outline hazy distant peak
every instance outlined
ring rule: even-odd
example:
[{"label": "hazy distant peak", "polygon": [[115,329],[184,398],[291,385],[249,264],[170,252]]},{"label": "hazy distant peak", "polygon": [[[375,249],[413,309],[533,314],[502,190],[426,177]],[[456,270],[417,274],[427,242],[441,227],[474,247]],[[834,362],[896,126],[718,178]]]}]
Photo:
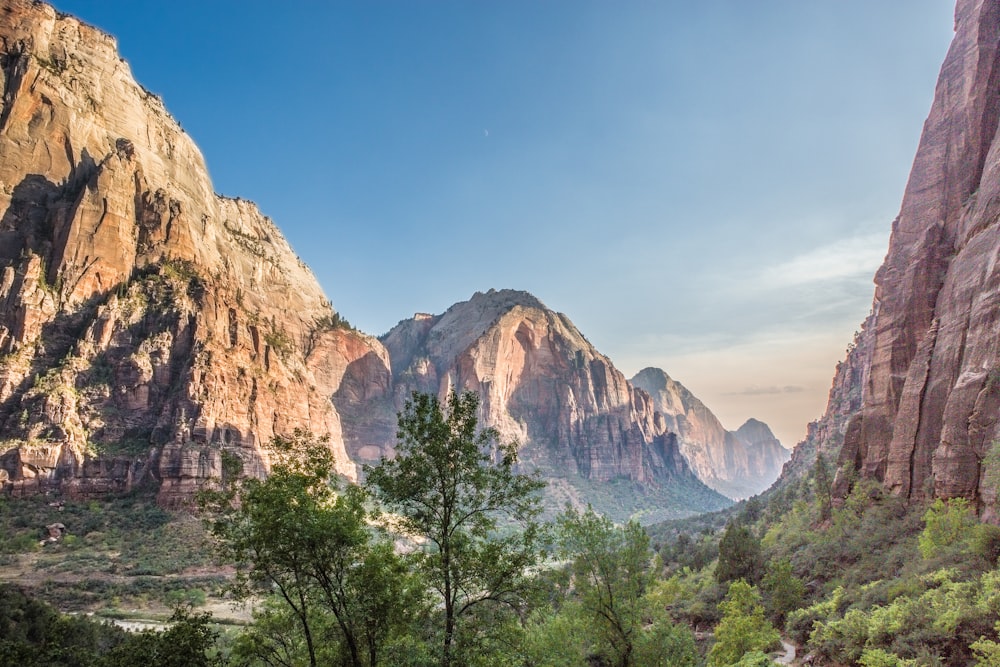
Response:
[{"label": "hazy distant peak", "polygon": [[646,367],[641,370],[632,378],[631,382],[650,393],[654,391],[660,391],[665,390],[672,379],[666,372],[659,368],[653,367]]},{"label": "hazy distant peak", "polygon": [[768,442],[779,442],[767,424],[754,418],[749,418],[736,432],[737,436],[746,442],[752,444],[758,444]]}]

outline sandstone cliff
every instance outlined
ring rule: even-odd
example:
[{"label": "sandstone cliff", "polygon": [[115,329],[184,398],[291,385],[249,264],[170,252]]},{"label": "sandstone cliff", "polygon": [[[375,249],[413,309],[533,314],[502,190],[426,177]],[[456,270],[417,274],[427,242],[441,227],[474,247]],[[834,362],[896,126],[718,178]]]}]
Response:
[{"label": "sandstone cliff", "polygon": [[630,381],[634,386],[643,390],[652,397],[655,409],[665,416],[667,430],[677,434],[680,451],[697,476],[710,487],[731,498],[742,499],[762,492],[776,479],[789,455],[766,425],[756,420],[749,420],[736,432],[727,431],[715,415],[685,387],[658,368],[646,368],[637,373]]},{"label": "sandstone cliff", "polygon": [[200,151],[166,111],[160,100],[136,84],[110,36],[31,0],[5,0],[0,7],[0,348],[0,415],[2,468],[16,490],[53,484],[80,494],[126,489],[143,479],[157,481],[163,503],[183,499],[218,470],[223,449],[241,456],[251,474],[267,468],[265,445],[273,435],[304,427],[330,438],[344,475],[357,473],[342,446],[340,418],[330,402],[355,356],[385,355],[378,341],[342,327],[311,272],[301,263],[273,223],[251,203],[215,196]]},{"label": "sandstone cliff", "polygon": [[[381,339],[390,355],[397,407],[412,390],[435,392],[442,395],[452,389],[476,391],[482,398],[482,420],[498,429],[505,438],[516,438],[522,445],[522,461],[541,470],[550,480],[550,493],[556,502],[592,502],[606,511],[635,502],[631,488],[650,498],[647,509],[654,510],[660,497],[676,509],[706,509],[724,506],[725,500],[700,484],[688,467],[667,424],[647,393],[632,386],[604,355],[600,354],[564,315],[551,311],[529,293],[507,290],[492,290],[455,305],[439,316],[420,315],[400,323]],[[621,486],[620,498],[603,501],[593,487],[593,482],[612,482]],[[346,427],[346,439],[352,441],[351,426]]]},{"label": "sandstone cliff", "polygon": [[924,129],[885,262],[876,275],[871,360],[864,383],[861,408],[848,425],[839,462],[883,482],[892,492],[912,498],[961,496],[975,500],[987,515],[995,516],[996,489],[985,480],[996,473],[996,456],[989,455],[997,438],[1000,407],[1000,347],[997,343],[997,323],[1000,317],[1000,146],[997,136],[1000,93],[1000,0],[960,0],[956,9],[955,36],[941,71],[932,108]]}]

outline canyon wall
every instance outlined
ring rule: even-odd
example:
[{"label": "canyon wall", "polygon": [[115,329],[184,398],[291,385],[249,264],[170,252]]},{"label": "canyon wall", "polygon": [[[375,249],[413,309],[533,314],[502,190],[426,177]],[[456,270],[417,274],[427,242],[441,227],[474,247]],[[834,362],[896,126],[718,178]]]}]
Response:
[{"label": "canyon wall", "polygon": [[381,339],[390,355],[397,407],[414,391],[431,392],[443,396],[452,390],[471,390],[481,395],[481,420],[498,429],[503,437],[522,442],[521,459],[553,479],[564,500],[578,504],[589,501],[578,482],[628,482],[651,493],[667,487],[687,495],[686,505],[703,510],[726,505],[725,500],[702,485],[687,464],[663,415],[657,411],[649,394],[633,386],[607,357],[597,351],[564,314],[554,312],[529,293],[510,290],[491,290],[455,305],[439,316],[419,315],[401,322]]},{"label": "canyon wall", "polygon": [[[894,493],[916,499],[932,497],[964,497],[975,501],[986,516],[995,518],[997,461],[993,449],[997,440],[1000,405],[1000,260],[1000,142],[997,135],[1000,105],[1000,0],[959,0],[955,16],[955,36],[941,70],[931,111],[925,124],[898,218],[894,221],[888,254],[875,279],[870,365],[863,374],[862,405],[847,425],[838,464],[856,469],[862,476],[879,480]],[[838,490],[845,491],[845,475],[840,476]]]},{"label": "canyon wall", "polygon": [[[164,504],[185,498],[219,470],[222,450],[231,450],[254,475],[268,467],[265,445],[273,435],[304,427],[331,439],[341,472],[353,478],[357,471],[341,445],[340,418],[330,402],[353,355],[381,349],[377,341],[342,327],[312,273],[295,255],[274,224],[251,203],[215,196],[199,149],[154,96],[136,83],[111,37],[46,5],[25,0],[5,0],[0,11],[0,312],[0,429],[6,440],[0,467],[16,492],[54,485],[82,495],[129,488],[142,479],[157,479]],[[316,372],[310,358],[337,359]]]}]

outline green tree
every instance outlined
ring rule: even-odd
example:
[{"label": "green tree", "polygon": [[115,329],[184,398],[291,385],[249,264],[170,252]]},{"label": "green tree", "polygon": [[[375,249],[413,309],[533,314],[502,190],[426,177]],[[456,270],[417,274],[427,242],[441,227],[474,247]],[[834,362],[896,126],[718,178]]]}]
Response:
[{"label": "green tree", "polygon": [[633,651],[643,623],[641,602],[651,578],[650,567],[652,556],[649,546],[649,536],[634,520],[622,527],[617,527],[608,519],[589,509],[583,514],[569,508],[559,519],[559,540],[561,557],[569,559],[574,588],[589,621],[599,634],[601,651],[612,664],[623,667],[633,664]]},{"label": "green tree", "polygon": [[[993,640],[983,637],[971,644],[970,648],[974,651],[977,662],[975,667],[1000,667],[1000,643]],[[997,623],[994,629],[997,634],[1000,635],[1000,623]]]},{"label": "green tree", "polygon": [[832,492],[833,482],[828,465],[822,453],[818,453],[813,468],[813,476],[814,491],[818,508],[818,518],[820,523],[828,522],[832,516]]},{"label": "green tree", "polygon": [[642,527],[633,521],[619,527],[589,508],[583,514],[570,508],[558,518],[559,555],[568,561],[576,604],[569,608],[577,609],[589,631],[593,653],[605,663],[617,667],[670,665],[678,667],[698,664],[691,631],[674,625],[666,614],[662,591],[650,591],[656,569],[648,535]]},{"label": "green tree", "polygon": [[733,667],[776,667],[776,664],[763,651],[752,651],[745,654],[738,662],[734,663]]},{"label": "green tree", "polygon": [[719,557],[715,572],[716,579],[721,584],[743,579],[753,584],[759,583],[762,573],[762,558],[760,541],[748,526],[732,521],[727,524],[724,534],[719,543]]},{"label": "green tree", "polygon": [[[305,664],[309,661],[308,651],[298,618],[284,602],[275,596],[266,597],[253,612],[253,622],[232,640],[230,658],[231,664],[240,666],[261,665],[288,667]],[[333,631],[324,626],[332,623],[327,614],[313,619],[312,629],[320,636]],[[336,656],[323,654],[322,646],[316,656],[320,664],[333,663]]]},{"label": "green tree", "polygon": [[170,626],[162,631],[147,630],[129,635],[126,641],[118,645],[94,664],[98,667],[149,667],[153,665],[160,667],[212,667],[224,664],[214,647],[219,634],[209,626],[212,617],[210,613],[193,614],[189,608],[178,607],[170,618]]},{"label": "green tree", "polygon": [[558,610],[546,608],[535,611],[528,620],[525,636],[522,647],[524,665],[544,665],[548,667],[578,667],[586,663],[592,640],[591,624],[580,608],[578,602],[570,600],[563,603]]},{"label": "green tree", "polygon": [[366,469],[367,485],[384,506],[398,516],[401,530],[426,542],[417,560],[420,568],[439,600],[442,617],[439,657],[442,666],[471,661],[473,644],[482,643],[482,632],[504,625],[491,620],[475,623],[476,618],[523,610],[533,584],[528,572],[541,558],[538,491],[545,485],[536,477],[517,472],[517,443],[501,443],[495,428],[480,429],[477,418],[479,403],[476,394],[451,392],[443,408],[434,395],[414,393],[399,416],[396,457]]},{"label": "green tree", "polygon": [[644,627],[636,642],[633,664],[639,667],[695,667],[700,664],[693,633],[686,627],[671,622],[669,618],[659,612],[651,621],[648,626]]},{"label": "green tree", "polygon": [[767,572],[762,581],[762,586],[769,616],[774,623],[779,627],[783,626],[787,614],[801,605],[805,597],[806,589],[804,583],[793,574],[791,563],[787,557],[769,562]]},{"label": "green tree", "polygon": [[920,553],[925,560],[949,553],[967,553],[977,540],[978,521],[972,511],[967,500],[963,498],[954,498],[946,502],[938,497],[923,516],[925,527],[918,539]]},{"label": "green tree", "polygon": [[[210,528],[219,539],[222,556],[237,567],[233,590],[239,599],[273,590],[293,614],[303,638],[309,665],[316,665],[318,645],[328,643],[330,638],[317,633],[318,628],[333,628],[345,665],[372,667],[380,662],[380,651],[394,635],[404,631],[410,616],[422,608],[422,589],[386,539],[378,539],[368,524],[363,490],[355,486],[337,491],[332,455],[324,442],[315,442],[309,433],[297,431],[292,438],[277,437],[270,443],[275,463],[267,480],[245,479],[237,486],[203,497],[203,505],[215,513]],[[331,614],[334,623],[324,622],[324,615]]]},{"label": "green tree", "polygon": [[904,659],[894,654],[879,648],[867,648],[863,650],[861,657],[857,660],[861,667],[912,667],[916,661],[912,659]]},{"label": "green tree", "polygon": [[741,579],[732,583],[725,598],[719,605],[723,615],[715,631],[715,643],[710,650],[707,663],[709,667],[726,667],[736,664],[747,654],[754,651],[766,652],[780,645],[780,635],[766,618],[760,595],[756,588]]}]

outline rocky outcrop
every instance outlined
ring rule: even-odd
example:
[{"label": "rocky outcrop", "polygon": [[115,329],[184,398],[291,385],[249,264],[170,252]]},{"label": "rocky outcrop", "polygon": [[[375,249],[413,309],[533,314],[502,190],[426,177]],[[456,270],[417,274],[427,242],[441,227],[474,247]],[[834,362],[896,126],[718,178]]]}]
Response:
[{"label": "rocky outcrop", "polygon": [[266,445],[273,436],[304,427],[329,438],[342,473],[354,477],[356,469],[344,448],[339,416],[331,401],[351,367],[371,354],[384,361],[385,352],[376,340],[342,327],[320,287],[271,222],[252,203],[215,196],[199,151],[155,96],[136,84],[110,36],[35,1],[4,0],[0,11],[0,337],[0,430],[5,438],[0,464],[15,492],[53,485],[83,495],[126,489],[144,480],[154,480],[165,504],[186,499],[209,478],[218,475],[223,450],[240,456],[248,473],[259,474],[268,466]]},{"label": "rocky outcrop", "polygon": [[856,468],[864,476],[880,480],[895,493],[912,498],[964,496],[977,502],[987,515],[995,516],[996,488],[984,480],[996,475],[996,456],[991,454],[997,440],[1000,409],[1000,348],[997,344],[997,323],[1000,319],[1000,146],[997,135],[1000,112],[1000,0],[959,0],[956,12],[956,33],[943,66],[899,214],[894,223],[888,254],[876,277],[872,352],[861,409],[848,425],[839,463]]},{"label": "rocky outcrop", "polygon": [[736,432],[727,431],[715,415],[685,387],[658,368],[645,368],[638,373],[629,382],[652,396],[654,408],[664,416],[667,429],[676,434],[681,453],[697,476],[708,486],[733,499],[743,499],[761,492],[776,479],[789,455],[765,423],[750,419]]},{"label": "rocky outcrop", "polygon": [[564,495],[563,500],[598,503],[580,484],[617,481],[634,485],[649,497],[668,486],[675,495],[674,510],[706,509],[727,503],[699,483],[682,457],[674,435],[646,392],[632,386],[604,355],[600,354],[564,315],[552,311],[527,292],[491,290],[455,305],[438,317],[422,314],[400,323],[380,339],[390,353],[396,407],[400,407],[412,390],[445,394],[452,389],[473,391],[481,395],[481,420],[499,430],[503,437],[521,442],[521,459],[557,482],[552,487]]}]

